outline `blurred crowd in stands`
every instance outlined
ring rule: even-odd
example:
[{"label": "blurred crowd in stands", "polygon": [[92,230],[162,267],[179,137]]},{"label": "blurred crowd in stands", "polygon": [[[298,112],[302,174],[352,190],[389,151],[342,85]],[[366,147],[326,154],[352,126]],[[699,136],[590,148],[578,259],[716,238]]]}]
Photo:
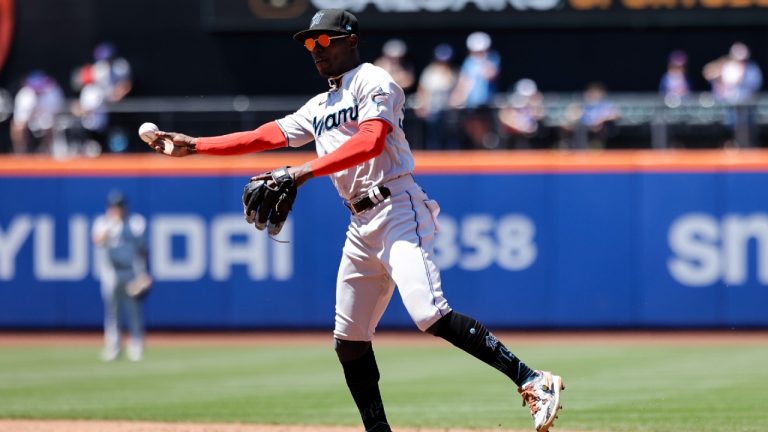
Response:
[{"label": "blurred crowd in stands", "polygon": [[[453,47],[442,44],[435,47],[433,60],[424,70],[416,81],[416,89],[412,99],[415,115],[423,121],[423,149],[493,149],[497,148],[514,149],[545,148],[588,149],[609,148],[611,139],[641,122],[648,128],[646,142],[637,147],[684,147],[679,138],[687,128],[697,127],[695,119],[687,119],[680,115],[688,107],[708,109],[720,108],[722,115],[709,117],[709,125],[720,125],[722,130],[710,129],[706,133],[718,135],[719,147],[751,147],[759,145],[756,104],[762,84],[762,74],[758,65],[751,60],[749,48],[741,42],[734,42],[727,54],[706,64],[702,73],[712,88],[695,99],[690,85],[687,54],[679,49],[670,53],[666,70],[660,78],[659,94],[646,101],[636,98],[623,102],[631,108],[623,112],[621,101],[610,98],[605,85],[598,81],[586,84],[580,99],[548,101],[532,78],[520,78],[507,93],[497,91],[495,84],[501,68],[500,58],[493,49],[490,35],[475,31],[466,40],[467,55],[458,68],[453,67]],[[638,108],[651,101],[645,115],[637,115]],[[398,40],[400,57],[406,52],[405,44]],[[679,109],[678,115],[664,115]]]},{"label": "blurred crowd in stands", "polygon": [[118,56],[115,46],[107,41],[94,47],[92,61],[77,67],[72,71],[69,84],[78,97],[72,101],[67,100],[61,83],[42,70],[32,70],[23,80],[13,99],[5,103],[9,107],[11,152],[19,154],[30,153],[54,154],[63,156],[82,155],[94,157],[106,152],[121,152],[127,148],[129,137],[124,131],[110,127],[108,104],[120,102],[132,89],[131,67],[127,60]]},{"label": "blurred crowd in stands", "polygon": [[[666,70],[660,72],[658,93],[642,95],[611,94],[602,82],[587,83],[580,95],[544,94],[532,77],[522,77],[507,91],[496,88],[502,70],[502,61],[487,33],[479,31],[468,34],[464,48],[443,43],[434,47],[431,62],[418,72],[408,60],[408,44],[402,39],[392,39],[383,44],[380,56],[372,62],[388,71],[408,95],[406,129],[413,148],[430,150],[559,148],[567,149],[699,147],[690,138],[708,147],[762,147],[759,137],[760,115],[759,93],[762,86],[761,68],[751,59],[749,46],[735,41],[726,54],[706,64],[700,72],[712,87],[695,91],[690,86],[687,53],[679,49],[669,53]],[[105,152],[122,152],[137,149],[130,143],[136,139],[133,129],[110,123],[110,107],[120,102],[132,89],[131,67],[127,60],[118,56],[115,46],[106,42],[94,48],[92,61],[73,70],[69,85],[78,96],[72,101],[66,101],[60,82],[40,70],[30,72],[14,95],[0,90],[0,122],[10,121],[11,152],[96,156]]]}]

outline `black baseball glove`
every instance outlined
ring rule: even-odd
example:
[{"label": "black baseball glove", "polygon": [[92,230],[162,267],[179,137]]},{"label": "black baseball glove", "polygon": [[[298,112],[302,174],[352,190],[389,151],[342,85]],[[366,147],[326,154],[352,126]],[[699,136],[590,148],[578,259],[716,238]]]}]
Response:
[{"label": "black baseball glove", "polygon": [[268,228],[269,235],[276,235],[281,231],[295,200],[297,193],[297,187],[293,178],[288,172],[287,167],[283,167],[267,173],[254,177],[244,188],[242,199],[245,218],[248,223],[253,223],[257,229],[262,230]]}]

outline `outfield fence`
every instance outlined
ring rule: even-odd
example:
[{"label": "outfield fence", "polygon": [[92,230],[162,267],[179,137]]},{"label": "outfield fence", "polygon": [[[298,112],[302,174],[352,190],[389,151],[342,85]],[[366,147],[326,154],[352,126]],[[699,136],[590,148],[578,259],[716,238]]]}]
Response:
[{"label": "outfield fence", "polygon": [[[503,152],[417,152],[416,179],[442,207],[435,257],[443,271],[444,289],[453,307],[478,316],[496,328],[767,327],[768,316],[768,152],[761,150],[723,151]],[[313,155],[301,151],[230,158],[203,157],[171,159],[152,154],[59,160],[37,157],[5,157],[0,169],[0,328],[98,328],[101,324],[101,304],[89,238],[90,222],[103,210],[108,192],[117,188],[127,194],[131,209],[147,216],[155,288],[147,302],[147,324],[152,328],[324,328],[332,326],[335,276],[349,214],[327,179],[316,179],[303,186],[294,210],[277,243],[243,222],[240,196],[243,185],[252,174],[282,165],[302,163]],[[396,294],[381,325],[392,328],[413,327]]]}]

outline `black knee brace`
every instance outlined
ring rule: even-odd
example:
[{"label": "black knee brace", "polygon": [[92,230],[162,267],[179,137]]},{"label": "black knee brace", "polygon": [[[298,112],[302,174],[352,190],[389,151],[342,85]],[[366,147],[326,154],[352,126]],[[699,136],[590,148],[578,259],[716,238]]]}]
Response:
[{"label": "black knee brace", "polygon": [[371,342],[367,341],[349,341],[336,339],[336,345],[335,350],[344,370],[346,380],[349,385],[354,385],[358,384],[369,385],[377,383],[380,377]]},{"label": "black knee brace", "polygon": [[450,323],[453,312],[454,311],[450,311],[450,312],[442,317],[428,328],[425,331],[425,333],[431,334],[436,337],[440,328],[446,322]]},{"label": "black knee brace", "polygon": [[362,357],[371,349],[372,345],[370,341],[350,341],[338,339],[335,339],[335,350],[339,359],[342,363],[352,361]]}]

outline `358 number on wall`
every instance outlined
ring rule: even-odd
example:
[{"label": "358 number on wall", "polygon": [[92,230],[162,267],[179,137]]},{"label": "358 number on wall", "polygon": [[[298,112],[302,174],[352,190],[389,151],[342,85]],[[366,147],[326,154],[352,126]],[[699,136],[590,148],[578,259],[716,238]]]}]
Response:
[{"label": "358 number on wall", "polygon": [[435,239],[435,260],[440,268],[446,270],[455,267],[469,271],[481,271],[495,264],[500,268],[509,271],[520,271],[529,267],[535,262],[538,250],[535,241],[535,225],[527,216],[520,214],[509,214],[499,217],[489,214],[471,214],[458,219],[448,215],[439,216],[440,230]]}]

